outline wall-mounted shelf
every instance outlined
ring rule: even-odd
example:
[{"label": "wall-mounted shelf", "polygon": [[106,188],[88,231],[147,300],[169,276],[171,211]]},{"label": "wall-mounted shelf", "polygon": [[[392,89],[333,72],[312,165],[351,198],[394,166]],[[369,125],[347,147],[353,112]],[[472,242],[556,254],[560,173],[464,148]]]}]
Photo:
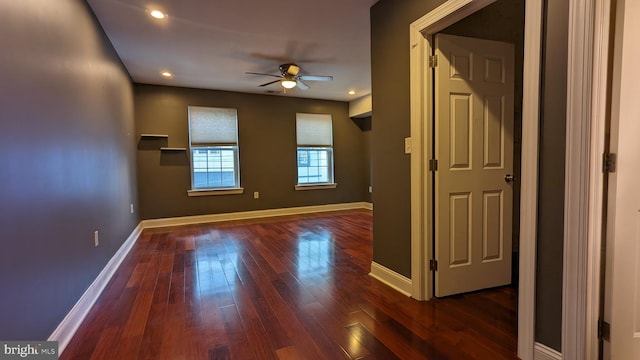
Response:
[{"label": "wall-mounted shelf", "polygon": [[164,134],[146,134],[144,133],[139,136],[142,138],[153,139],[164,138],[168,138],[168,135]]},{"label": "wall-mounted shelf", "polygon": [[161,147],[160,150],[163,151],[171,152],[186,151],[186,148],[182,147]]}]

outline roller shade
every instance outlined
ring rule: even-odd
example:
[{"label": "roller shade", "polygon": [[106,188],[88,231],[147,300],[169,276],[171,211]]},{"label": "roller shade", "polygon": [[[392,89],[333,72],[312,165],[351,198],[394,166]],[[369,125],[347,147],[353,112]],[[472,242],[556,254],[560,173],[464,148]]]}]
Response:
[{"label": "roller shade", "polygon": [[306,146],[316,146],[331,147],[333,143],[332,138],[332,119],[330,114],[319,114],[297,113],[296,116],[296,122],[297,144],[299,147]]},{"label": "roller shade", "polygon": [[191,145],[203,146],[220,145],[237,145],[237,109],[189,106],[189,115],[190,141]]}]

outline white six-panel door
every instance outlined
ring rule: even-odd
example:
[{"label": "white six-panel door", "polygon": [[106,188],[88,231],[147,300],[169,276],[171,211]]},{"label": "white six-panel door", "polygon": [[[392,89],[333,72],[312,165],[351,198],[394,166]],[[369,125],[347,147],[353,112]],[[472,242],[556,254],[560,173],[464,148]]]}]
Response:
[{"label": "white six-panel door", "polygon": [[435,252],[438,265],[435,282],[435,295],[439,297],[509,284],[511,279],[513,182],[506,182],[505,177],[513,174],[514,49],[512,44],[441,34],[435,36],[437,63],[435,70],[435,156],[438,161],[435,184]]}]

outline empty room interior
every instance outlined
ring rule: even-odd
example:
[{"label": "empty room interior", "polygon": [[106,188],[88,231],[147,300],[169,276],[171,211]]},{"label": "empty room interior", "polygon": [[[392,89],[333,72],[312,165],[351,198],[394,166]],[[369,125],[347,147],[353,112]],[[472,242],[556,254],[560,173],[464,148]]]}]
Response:
[{"label": "empty room interior", "polygon": [[[255,1],[24,0],[0,2],[0,124],[0,199],[0,341],[57,341],[60,359],[560,359],[566,349],[563,302],[565,264],[565,161],[570,20],[570,1],[448,0]],[[527,110],[535,107],[536,145],[527,148]],[[525,189],[526,165],[535,157],[535,192]],[[532,232],[524,218],[533,212]],[[526,57],[533,45],[539,57]]]}]

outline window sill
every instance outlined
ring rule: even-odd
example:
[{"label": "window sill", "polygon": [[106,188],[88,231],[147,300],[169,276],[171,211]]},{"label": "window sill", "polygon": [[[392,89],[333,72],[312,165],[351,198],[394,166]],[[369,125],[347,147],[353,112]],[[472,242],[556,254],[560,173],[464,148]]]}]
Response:
[{"label": "window sill", "polygon": [[228,189],[213,189],[191,190],[187,190],[188,197],[202,196],[225,195],[243,194],[245,188],[232,188]]},{"label": "window sill", "polygon": [[303,190],[311,190],[330,189],[334,189],[337,187],[337,183],[331,183],[327,184],[319,184],[299,185],[295,185],[295,189],[296,191]]}]

